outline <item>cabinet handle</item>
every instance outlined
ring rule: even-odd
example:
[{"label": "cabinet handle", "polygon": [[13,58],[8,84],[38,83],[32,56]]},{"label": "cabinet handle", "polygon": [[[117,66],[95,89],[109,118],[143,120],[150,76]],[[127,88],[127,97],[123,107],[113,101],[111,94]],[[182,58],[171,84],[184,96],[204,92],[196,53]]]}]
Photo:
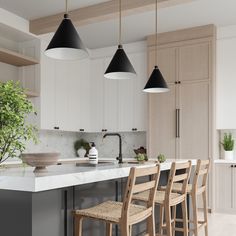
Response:
[{"label": "cabinet handle", "polygon": [[54,127],[55,130],[59,130],[59,127]]},{"label": "cabinet handle", "polygon": [[137,128],[132,128],[132,131],[137,131]]},{"label": "cabinet handle", "polygon": [[81,132],[82,132],[86,131],[83,129],[78,130]]},{"label": "cabinet handle", "polygon": [[232,168],[235,166],[233,165],[229,166]]},{"label": "cabinet handle", "polygon": [[179,128],[180,124],[180,109],[176,109],[176,138],[180,138],[180,126]]},{"label": "cabinet handle", "polygon": [[107,132],[107,129],[102,129],[102,132]]}]

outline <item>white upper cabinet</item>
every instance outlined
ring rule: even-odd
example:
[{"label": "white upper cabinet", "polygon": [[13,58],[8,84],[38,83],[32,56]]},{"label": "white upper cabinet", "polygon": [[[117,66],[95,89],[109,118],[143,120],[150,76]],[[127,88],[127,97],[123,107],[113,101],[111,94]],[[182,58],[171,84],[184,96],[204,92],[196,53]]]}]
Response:
[{"label": "white upper cabinet", "polygon": [[129,58],[137,74],[136,78],[128,80],[122,80],[118,81],[118,131],[146,131],[147,113],[147,94],[142,91],[148,79],[147,76],[147,70],[146,66],[147,64],[146,53],[144,52],[137,53],[131,54],[130,53]]},{"label": "white upper cabinet", "polygon": [[[146,65],[146,51],[129,54],[129,57],[137,73],[137,78],[130,80],[126,80],[118,81],[104,78],[104,73],[112,58],[105,53],[102,49],[102,56],[90,59],[86,59],[77,61],[65,61],[53,60],[46,57],[42,50],[41,83],[41,129],[57,129],[65,131],[86,132],[114,132],[145,131],[147,119],[147,95],[142,91],[147,80]],[[46,48],[46,43],[42,48]]]}]

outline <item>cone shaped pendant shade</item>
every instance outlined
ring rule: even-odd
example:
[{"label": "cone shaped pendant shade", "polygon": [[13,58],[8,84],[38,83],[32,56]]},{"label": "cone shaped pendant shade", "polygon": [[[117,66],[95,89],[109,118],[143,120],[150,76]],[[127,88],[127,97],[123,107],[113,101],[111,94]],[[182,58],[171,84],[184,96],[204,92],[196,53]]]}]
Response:
[{"label": "cone shaped pendant shade", "polygon": [[[88,57],[88,53],[84,45],[70,19],[69,18],[67,12],[64,16],[64,18],[58,28],[47,48],[45,51],[45,55],[52,58],[56,59],[67,60],[76,60]],[[66,12],[68,11],[67,8],[67,0],[66,3]]]},{"label": "cone shaped pendant shade", "polygon": [[131,79],[136,77],[136,73],[132,65],[123,48],[121,44],[121,0],[119,0],[119,43],[118,48],[109,65],[104,75],[105,78],[112,79]]},{"label": "cone shaped pendant shade", "polygon": [[136,77],[136,73],[131,63],[121,45],[119,45],[117,50],[110,63],[106,71],[104,76],[105,78],[114,79],[129,79],[134,78]]},{"label": "cone shaped pendant shade", "polygon": [[156,17],[155,24],[156,22],[155,29],[156,27],[155,44],[155,60],[156,66],[155,66],[153,71],[148,81],[143,90],[144,92],[153,93],[160,93],[169,91],[169,89],[164,78],[157,65],[157,0],[156,1]]},{"label": "cone shaped pendant shade", "polygon": [[169,91],[168,87],[158,67],[156,65],[145,87],[143,91],[145,92],[152,93],[158,93],[165,92]]}]

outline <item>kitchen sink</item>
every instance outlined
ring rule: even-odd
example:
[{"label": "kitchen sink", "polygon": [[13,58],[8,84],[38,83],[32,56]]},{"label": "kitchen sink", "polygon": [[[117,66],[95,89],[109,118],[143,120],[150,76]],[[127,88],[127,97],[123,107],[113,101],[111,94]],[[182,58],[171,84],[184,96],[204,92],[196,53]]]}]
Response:
[{"label": "kitchen sink", "polygon": [[90,164],[89,162],[87,163],[76,163],[76,166],[81,167],[90,167],[105,166],[114,165],[117,163],[114,161],[98,161],[98,164]]}]

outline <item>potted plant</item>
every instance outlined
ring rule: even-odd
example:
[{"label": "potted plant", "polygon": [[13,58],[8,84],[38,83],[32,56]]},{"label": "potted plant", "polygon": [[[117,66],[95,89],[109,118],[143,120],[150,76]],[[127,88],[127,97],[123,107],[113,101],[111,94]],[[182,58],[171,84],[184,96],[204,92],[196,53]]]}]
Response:
[{"label": "potted plant", "polygon": [[226,132],[224,135],[223,142],[221,142],[222,145],[224,149],[224,156],[226,160],[233,160],[233,154],[234,144],[234,140],[231,133],[227,134]]},{"label": "potted plant", "polygon": [[166,160],[166,158],[164,154],[159,154],[157,158],[159,163],[164,163]]},{"label": "potted plant", "polygon": [[27,98],[25,94],[25,90],[20,86],[19,82],[9,81],[5,83],[0,82],[0,164],[10,158],[19,157],[26,147],[26,142],[31,139],[36,143],[37,141],[37,131],[36,127],[32,125],[27,123],[27,119],[30,113],[34,113],[36,116],[33,105]]},{"label": "potted plant", "polygon": [[81,139],[77,140],[74,144],[74,148],[77,156],[79,157],[83,157],[87,156],[87,155],[89,151],[90,147],[89,143],[85,140],[84,139]]}]

